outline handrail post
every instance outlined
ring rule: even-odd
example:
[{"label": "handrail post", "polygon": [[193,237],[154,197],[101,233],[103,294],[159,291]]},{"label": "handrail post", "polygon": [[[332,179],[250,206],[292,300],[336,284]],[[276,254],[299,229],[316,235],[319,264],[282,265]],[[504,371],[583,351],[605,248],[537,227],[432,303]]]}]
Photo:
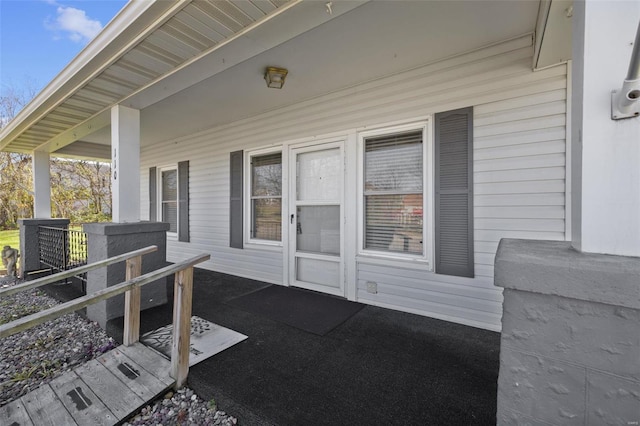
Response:
[{"label": "handrail post", "polygon": [[67,233],[61,230],[58,232],[61,238],[63,250],[62,251],[63,260],[62,261],[62,270],[66,270],[68,269],[69,261],[69,250],[68,237]]},{"label": "handrail post", "polygon": [[[123,344],[129,346],[139,341],[140,321],[141,287],[136,286],[125,293],[124,321]],[[141,275],[142,263],[142,256],[137,256],[130,259],[126,260],[126,276],[125,280],[128,281]]]},{"label": "handrail post", "polygon": [[188,374],[189,366],[190,333],[191,323],[192,299],[193,277],[193,266],[180,271],[175,274],[174,295],[173,324],[173,338],[171,358],[171,376],[176,380],[175,389],[180,389],[185,385]]}]

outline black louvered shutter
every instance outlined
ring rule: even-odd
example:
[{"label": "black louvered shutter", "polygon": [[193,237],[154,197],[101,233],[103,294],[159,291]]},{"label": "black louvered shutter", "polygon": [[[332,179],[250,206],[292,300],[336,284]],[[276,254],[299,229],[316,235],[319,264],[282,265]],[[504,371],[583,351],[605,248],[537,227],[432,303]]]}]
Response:
[{"label": "black louvered shutter", "polygon": [[243,249],[243,150],[230,152],[230,247]]},{"label": "black louvered shutter", "polygon": [[149,170],[149,221],[153,222],[157,222],[157,171],[156,167],[151,167]]},{"label": "black louvered shutter", "polygon": [[472,107],[435,114],[435,263],[435,273],[468,277],[474,277],[473,214],[473,151],[472,147],[473,133],[473,109]]},{"label": "black louvered shutter", "polygon": [[178,202],[179,219],[178,234],[178,240],[182,242],[190,242],[189,225],[189,161],[178,162],[178,183],[179,187],[178,194],[179,199]]}]

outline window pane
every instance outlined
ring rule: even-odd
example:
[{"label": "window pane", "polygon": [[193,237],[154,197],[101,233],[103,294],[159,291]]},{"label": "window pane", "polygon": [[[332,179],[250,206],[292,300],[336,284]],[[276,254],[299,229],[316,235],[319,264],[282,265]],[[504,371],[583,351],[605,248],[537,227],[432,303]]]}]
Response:
[{"label": "window pane", "polygon": [[305,206],[297,208],[297,250],[301,251],[328,254],[340,255],[340,206]]},{"label": "window pane", "polygon": [[339,148],[323,150],[298,154],[296,160],[296,171],[297,175],[296,184],[297,200],[304,201],[335,201],[339,199],[342,179],[341,170],[341,154]]},{"label": "window pane", "polygon": [[162,201],[177,201],[177,170],[162,171]]},{"label": "window pane", "polygon": [[422,130],[369,138],[365,139],[365,192],[374,191],[398,191],[421,192],[423,187]]},{"label": "window pane", "polygon": [[423,194],[405,194],[403,195],[373,195],[365,196],[365,249],[419,254],[423,254]]},{"label": "window pane", "polygon": [[161,176],[162,181],[161,186],[162,191],[161,195],[162,203],[162,221],[170,224],[169,232],[177,232],[177,217],[178,213],[177,208],[177,191],[178,186],[177,183],[178,177],[177,170],[172,170],[162,171]]},{"label": "window pane", "polygon": [[281,153],[272,154],[252,157],[252,196],[281,196],[282,174]]},{"label": "window pane", "polygon": [[281,198],[263,198],[252,200],[252,216],[253,220],[252,229],[252,238],[277,241],[281,240]]},{"label": "window pane", "polygon": [[169,232],[177,232],[177,202],[174,201],[170,202],[163,202],[162,207],[162,221],[170,224]]}]

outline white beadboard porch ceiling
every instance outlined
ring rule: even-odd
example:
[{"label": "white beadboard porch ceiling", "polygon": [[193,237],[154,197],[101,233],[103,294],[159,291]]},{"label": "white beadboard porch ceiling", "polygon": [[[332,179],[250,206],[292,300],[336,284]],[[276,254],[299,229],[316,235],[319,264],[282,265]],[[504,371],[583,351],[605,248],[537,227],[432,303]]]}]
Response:
[{"label": "white beadboard porch ceiling", "polygon": [[[110,107],[119,104],[141,109],[141,143],[145,146],[212,127],[236,121],[373,79],[392,74],[534,31],[539,5],[539,0],[506,2],[477,0],[457,1],[334,1],[331,16],[327,13],[324,1],[278,0],[184,0],[177,2],[142,2],[147,6],[129,23],[125,21],[127,9],[142,8],[140,1],[132,1],[95,41],[102,48],[90,58],[70,66],[37,97],[0,136],[0,150],[28,153],[37,149],[61,155],[109,159]],[[283,90],[268,89],[262,79],[264,68],[269,65],[287,67],[290,72]],[[92,47],[92,42],[75,61]],[[106,43],[100,36],[111,37]],[[109,35],[110,28],[118,33]]]},{"label": "white beadboard porch ceiling", "polygon": [[[166,1],[132,0],[108,25],[0,134],[0,150],[24,153],[39,150],[54,152],[109,124],[109,108],[124,102],[132,96],[159,84],[164,84],[156,98],[161,99],[182,88],[180,84],[170,89],[164,81],[170,76],[223,46],[237,42],[244,36],[280,14],[300,4],[301,0],[188,0]],[[215,70],[189,78],[182,83],[192,84],[236,63],[231,57]],[[273,43],[282,41],[275,38],[250,46],[245,40],[243,48],[254,54],[271,47]],[[306,19],[292,31],[304,31],[332,17],[316,14],[316,20]],[[333,7],[336,17],[363,2]],[[89,156],[101,150],[85,142],[81,147]],[[281,33],[293,35],[290,29]]]}]

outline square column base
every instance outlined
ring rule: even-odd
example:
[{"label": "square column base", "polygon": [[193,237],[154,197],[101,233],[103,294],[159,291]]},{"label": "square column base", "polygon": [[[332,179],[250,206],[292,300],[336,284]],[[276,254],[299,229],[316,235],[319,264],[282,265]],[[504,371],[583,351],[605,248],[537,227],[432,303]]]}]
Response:
[{"label": "square column base", "polygon": [[41,219],[36,218],[34,219],[19,219],[20,245],[19,250],[20,254],[19,263],[19,273],[20,277],[25,278],[25,274],[42,269],[43,267],[40,263],[40,248],[38,232],[39,226],[43,226],[64,229],[68,229],[70,221],[69,219],[53,219],[49,218]]},{"label": "square column base", "polygon": [[[166,261],[166,232],[169,228],[169,223],[153,222],[137,222],[135,223],[95,223],[82,225],[84,230],[87,234],[88,264],[156,244],[158,251],[142,256],[142,275],[168,265]],[[111,266],[100,268],[87,273],[87,295],[125,281],[125,261]],[[87,315],[90,319],[98,322],[105,329],[107,321],[124,315],[124,295],[120,295],[87,307]],[[148,284],[142,287],[141,298],[141,310],[147,309],[165,304],[168,300],[168,279],[164,278]]]},{"label": "square column base", "polygon": [[545,424],[580,425],[635,425],[640,419],[640,280],[640,258],[584,253],[572,249],[569,242],[502,239],[495,259],[495,284],[505,289],[504,294],[498,387],[497,425]]}]

